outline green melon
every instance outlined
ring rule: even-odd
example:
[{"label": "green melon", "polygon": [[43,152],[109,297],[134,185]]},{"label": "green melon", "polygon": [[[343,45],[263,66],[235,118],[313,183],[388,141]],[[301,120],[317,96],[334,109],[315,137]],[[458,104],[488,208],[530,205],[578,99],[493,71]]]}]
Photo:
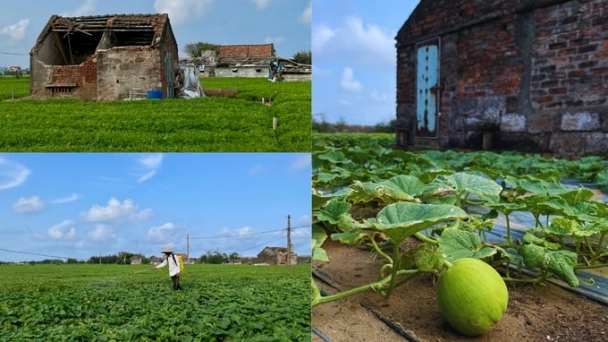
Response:
[{"label": "green melon", "polygon": [[478,259],[464,258],[454,262],[452,266],[440,275],[437,286],[437,298],[440,310],[446,321],[455,329],[461,333],[470,336],[478,336],[488,332],[499,322],[506,310],[508,301],[508,291],[505,283],[496,270],[486,263]]}]

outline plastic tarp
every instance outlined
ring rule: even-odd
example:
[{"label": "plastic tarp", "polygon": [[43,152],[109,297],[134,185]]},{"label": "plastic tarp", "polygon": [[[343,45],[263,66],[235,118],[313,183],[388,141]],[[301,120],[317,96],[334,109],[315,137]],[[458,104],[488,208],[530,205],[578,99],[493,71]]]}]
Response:
[{"label": "plastic tarp", "polygon": [[205,97],[204,92],[199,80],[199,72],[197,68],[193,65],[187,65],[182,67],[183,73],[181,71],[179,76],[183,75],[184,79],[179,81],[181,82],[180,97],[183,98],[194,98]]}]

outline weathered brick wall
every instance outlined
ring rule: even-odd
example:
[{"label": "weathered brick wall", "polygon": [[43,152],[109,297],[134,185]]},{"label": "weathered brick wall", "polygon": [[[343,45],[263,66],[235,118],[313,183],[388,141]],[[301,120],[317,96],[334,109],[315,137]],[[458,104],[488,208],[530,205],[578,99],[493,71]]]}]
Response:
[{"label": "weathered brick wall", "polygon": [[163,89],[164,86],[162,82],[164,58],[160,49],[153,49],[149,47],[126,47],[107,50],[99,51],[97,55],[98,75],[97,86],[98,92],[97,100],[102,101],[122,99],[128,97],[130,89],[139,88],[146,90],[155,89]]},{"label": "weathered brick wall", "polygon": [[[478,123],[494,123],[499,129],[494,136],[493,147],[499,149],[515,149],[534,152],[548,152],[566,156],[592,154],[608,155],[608,0],[538,1],[514,0],[485,2],[477,18],[467,16],[476,1],[451,1],[442,8],[433,1],[422,1],[434,6],[419,7],[399,33],[397,45],[397,139],[399,144],[399,131],[410,132],[415,122],[415,86],[416,76],[415,43],[430,37],[436,31],[441,38],[440,84],[441,88],[439,130],[441,147],[458,147],[481,148],[482,133]],[[414,143],[410,136],[409,144]],[[539,3],[545,4],[537,9]]]},{"label": "weathered brick wall", "polygon": [[97,66],[94,58],[90,56],[84,63],[77,65],[70,65],[50,66],[51,74],[51,84],[74,84],[78,85],[72,90],[72,96],[91,101],[96,100],[97,92]]}]

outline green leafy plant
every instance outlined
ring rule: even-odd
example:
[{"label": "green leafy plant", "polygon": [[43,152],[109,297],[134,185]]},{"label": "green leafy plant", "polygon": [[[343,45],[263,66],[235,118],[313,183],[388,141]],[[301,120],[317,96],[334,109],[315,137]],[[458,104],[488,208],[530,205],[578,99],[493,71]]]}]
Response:
[{"label": "green leafy plant", "polygon": [[[432,151],[415,153],[389,149],[371,139],[340,135],[317,135],[313,147],[313,210],[315,225],[313,233],[313,255],[320,261],[329,259],[322,249],[327,238],[349,245],[363,245],[385,261],[375,282],[328,296],[321,296],[313,281],[313,306],[372,289],[387,300],[396,288],[422,273],[440,274],[458,260],[465,258],[479,259],[501,270],[505,281],[540,283],[556,275],[571,286],[579,286],[576,269],[607,266],[608,260],[606,245],[608,204],[593,199],[594,192],[582,185],[584,181],[604,179],[607,162],[600,158],[586,158],[579,162],[510,153],[475,152],[465,153]],[[530,225],[513,227],[512,217],[516,212],[533,218]],[[506,226],[506,236],[491,240],[488,235],[502,221]],[[418,247],[402,250],[402,243],[413,236],[422,242]],[[564,186],[563,178],[580,179],[578,188]],[[523,268],[534,271],[534,276],[523,275]]]}]

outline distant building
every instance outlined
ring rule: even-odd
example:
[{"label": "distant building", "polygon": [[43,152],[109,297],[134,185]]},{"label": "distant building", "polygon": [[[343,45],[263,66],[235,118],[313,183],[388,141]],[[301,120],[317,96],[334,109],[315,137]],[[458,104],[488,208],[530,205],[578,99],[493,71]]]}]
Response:
[{"label": "distant building", "polygon": [[140,256],[134,255],[136,256],[132,256],[129,260],[131,265],[141,265],[142,261],[142,258]]},{"label": "distant building", "polygon": [[[273,265],[278,265],[287,264],[287,247],[265,247],[257,256],[257,263],[265,263]],[[292,252],[290,258],[290,265],[297,265],[297,254]]]},{"label": "distant building", "polygon": [[189,58],[180,58],[180,65],[190,64],[194,64],[198,69],[202,77],[268,77],[270,62],[275,58],[285,67],[284,76],[286,80],[311,80],[312,69],[310,65],[304,65],[278,56],[272,43],[266,44],[224,45],[219,45],[216,50],[206,50],[201,52],[201,57]]}]

